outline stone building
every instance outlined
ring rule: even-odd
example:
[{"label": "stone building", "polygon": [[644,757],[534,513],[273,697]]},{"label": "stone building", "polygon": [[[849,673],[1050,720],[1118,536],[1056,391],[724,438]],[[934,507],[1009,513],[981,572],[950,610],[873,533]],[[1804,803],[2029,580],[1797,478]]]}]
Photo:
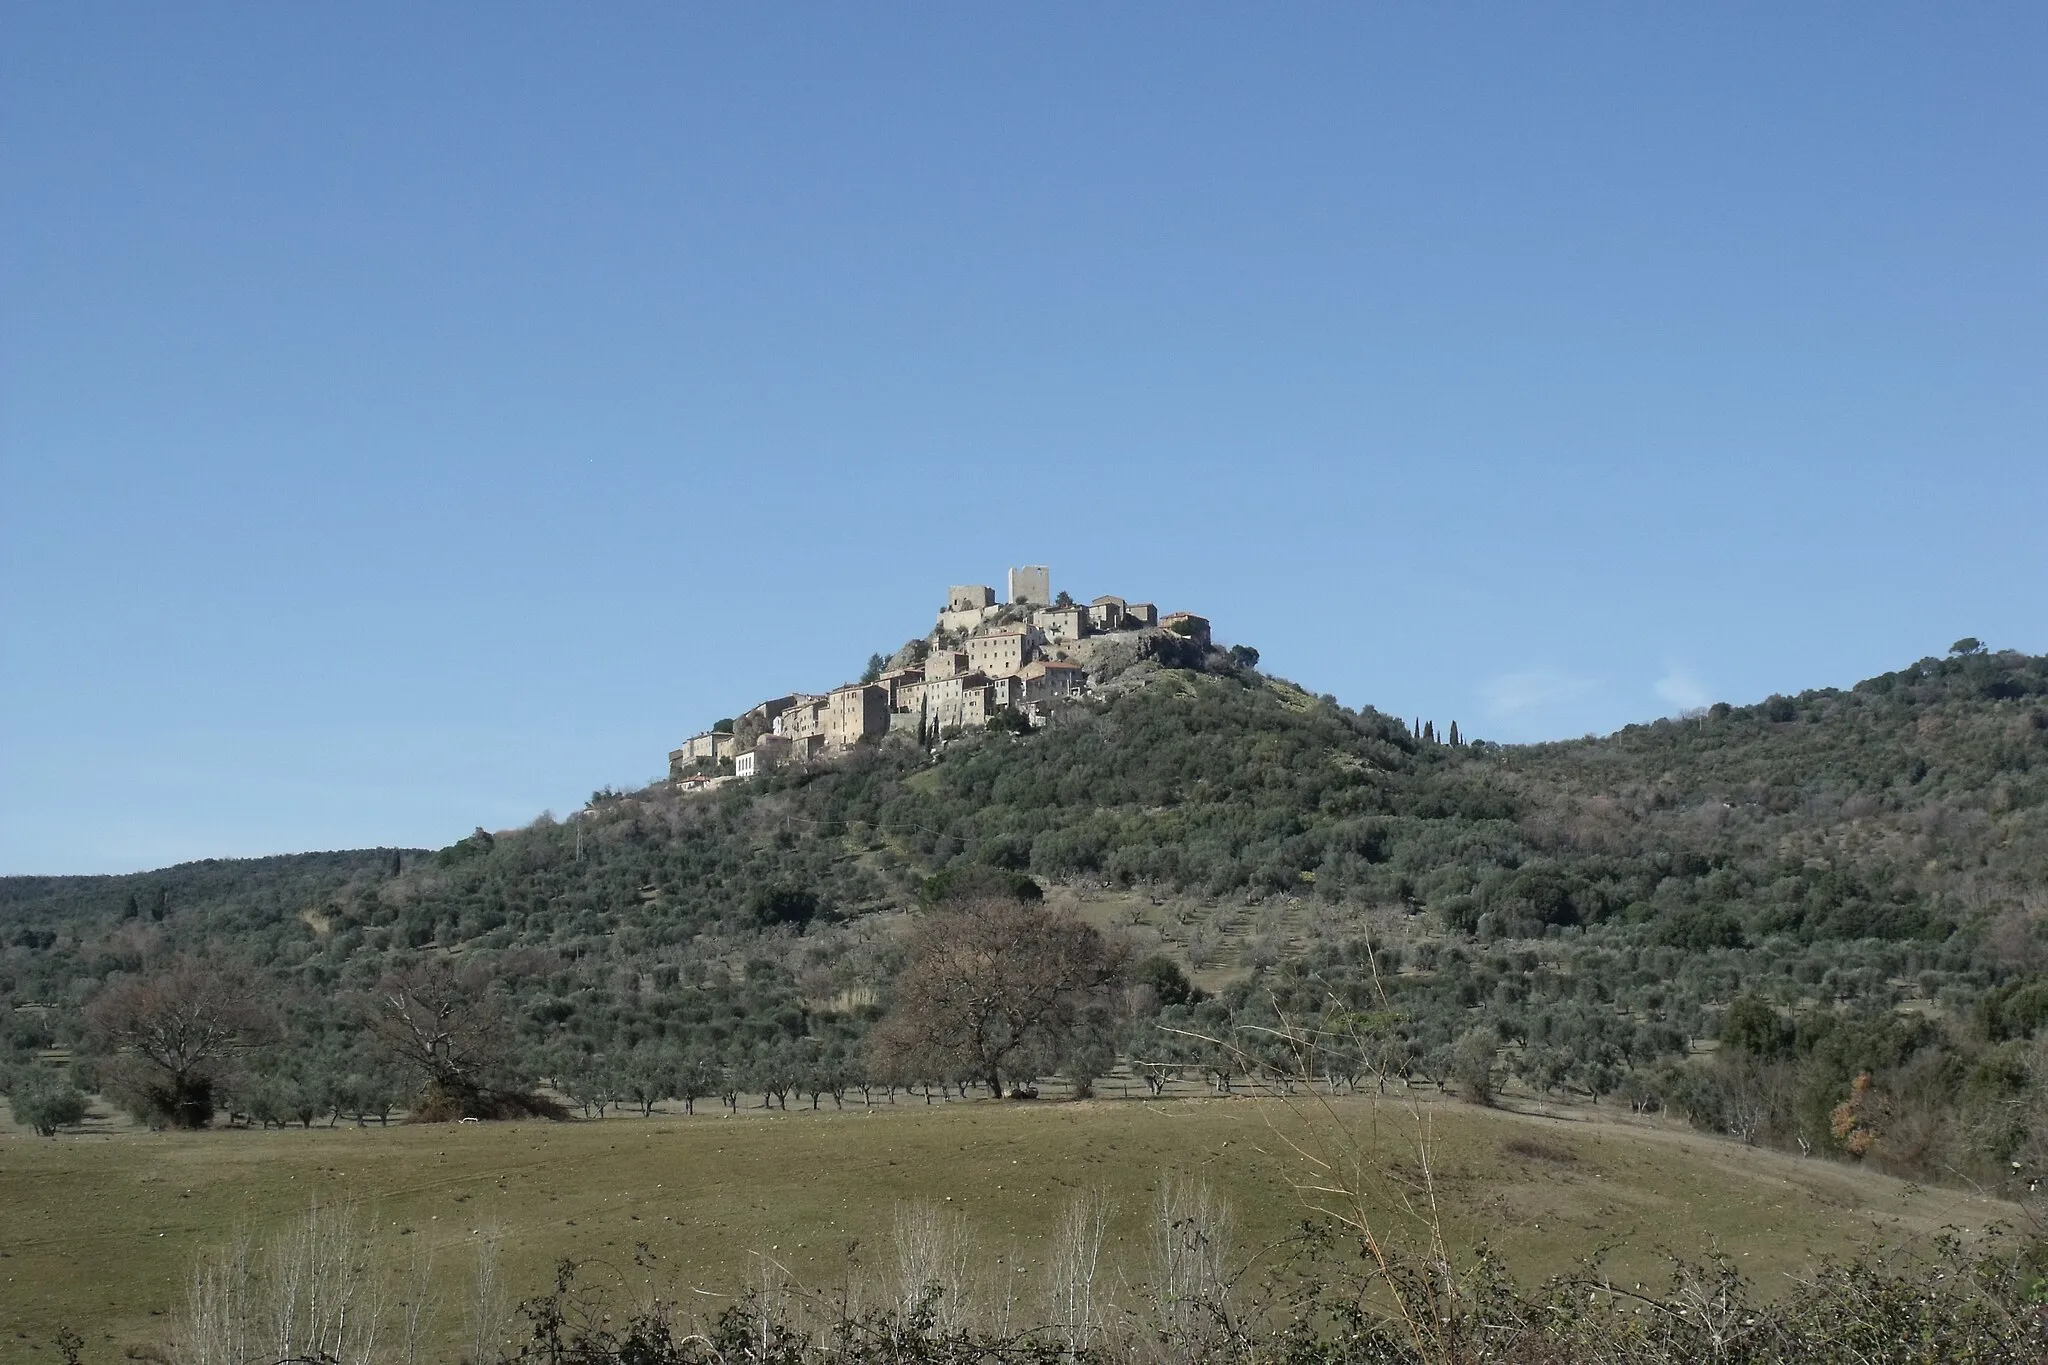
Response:
[{"label": "stone building", "polygon": [[734,720],[735,754],[751,749],[759,737],[774,733],[776,719],[797,700],[793,694],[763,701]]},{"label": "stone building", "polygon": [[707,731],[692,737],[679,748],[670,752],[670,766],[672,776],[680,775],[684,770],[701,763],[715,764],[733,758],[735,751],[735,741],[732,733]]},{"label": "stone building", "polygon": [[993,589],[984,585],[955,585],[948,589],[946,606],[938,614],[937,629],[942,632],[971,632],[999,613]]},{"label": "stone building", "polygon": [[1049,582],[1049,567],[1042,565],[1011,567],[1008,571],[1008,601],[1013,604],[1050,605],[1052,600]]},{"label": "stone building", "polygon": [[1159,619],[1159,627],[1193,640],[1205,647],[1211,644],[1210,623],[1206,618],[1187,612],[1175,612]]},{"label": "stone building", "polygon": [[1124,609],[1125,629],[1135,629],[1156,628],[1159,624],[1159,614],[1155,605],[1148,603],[1126,603]]},{"label": "stone building", "polygon": [[981,674],[971,672],[937,680],[926,680],[922,696],[926,727],[933,734],[966,727],[966,699],[971,692],[982,698],[977,704],[985,721],[987,704],[986,695],[989,680]]},{"label": "stone building", "polygon": [[933,650],[927,655],[923,671],[925,681],[933,681],[954,676],[967,671],[970,666],[970,656],[966,652],[950,650]]},{"label": "stone building", "polygon": [[791,747],[790,741],[775,735],[764,735],[751,750],[735,755],[735,777],[750,778],[773,771],[786,761]]},{"label": "stone building", "polygon": [[1047,644],[1059,644],[1078,640],[1089,632],[1091,609],[1077,606],[1041,608],[1033,613],[1033,624]]},{"label": "stone building", "polygon": [[989,677],[1008,676],[1017,673],[1034,656],[1035,632],[1014,627],[999,629],[970,637],[966,643],[967,666],[971,670]]},{"label": "stone building", "polygon": [[963,688],[959,706],[959,726],[964,730],[978,730],[984,728],[990,718],[998,710],[993,701],[993,681]]},{"label": "stone building", "polygon": [[809,694],[796,694],[789,705],[776,718],[773,725],[773,734],[791,740],[825,735],[827,729],[827,712],[831,702],[828,697]]},{"label": "stone building", "polygon": [[906,702],[902,692],[914,684],[921,683],[925,676],[924,669],[916,667],[908,667],[882,673],[876,680],[876,684],[884,688],[891,711],[912,709]]},{"label": "stone building", "polygon": [[1027,665],[1019,674],[1023,705],[1042,705],[1064,700],[1086,689],[1087,669],[1075,664],[1052,661],[1039,661]]},{"label": "stone building", "polygon": [[1103,596],[1093,599],[1087,608],[1088,623],[1091,630],[1098,633],[1110,633],[1125,629],[1125,600],[1114,596]]},{"label": "stone building", "polygon": [[850,749],[865,739],[887,734],[890,724],[889,690],[878,684],[852,684],[835,689],[830,695],[824,737],[831,747],[838,750]]}]

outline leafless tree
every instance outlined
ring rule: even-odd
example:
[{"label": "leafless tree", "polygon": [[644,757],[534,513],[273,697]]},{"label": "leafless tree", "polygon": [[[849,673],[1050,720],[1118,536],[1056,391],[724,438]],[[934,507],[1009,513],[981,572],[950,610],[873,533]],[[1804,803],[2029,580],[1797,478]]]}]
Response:
[{"label": "leafless tree", "polygon": [[424,1089],[415,1113],[422,1118],[497,1117],[509,1113],[550,1113],[549,1103],[513,1087],[509,1074],[511,1025],[488,991],[488,979],[477,973],[460,973],[443,961],[398,970],[386,976],[372,996],[361,1002],[361,1013],[372,1036],[399,1062],[419,1076]]},{"label": "leafless tree", "polygon": [[155,972],[120,980],[102,991],[85,1010],[94,1037],[116,1057],[107,1071],[109,1086],[141,1111],[174,1127],[201,1128],[212,1122],[215,1092],[231,1079],[241,1054],[273,1037],[276,1020],[252,983],[233,969],[182,958]]},{"label": "leafless tree", "polygon": [[1078,1028],[1102,1005],[1124,974],[1128,951],[1076,918],[1035,905],[990,897],[927,913],[911,935],[908,962],[894,985],[894,1010],[877,1028],[872,1045],[880,1074],[972,1075],[1000,1096],[1005,1080],[1027,1079],[1071,1049]]}]

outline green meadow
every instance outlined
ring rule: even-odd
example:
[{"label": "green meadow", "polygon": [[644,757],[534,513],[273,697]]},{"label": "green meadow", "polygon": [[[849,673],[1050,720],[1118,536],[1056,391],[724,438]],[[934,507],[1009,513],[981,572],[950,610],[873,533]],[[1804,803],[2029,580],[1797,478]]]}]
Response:
[{"label": "green meadow", "polygon": [[2001,1203],[1608,1116],[1537,1117],[1441,1103],[1239,1097],[1064,1103],[966,1102],[580,1121],[170,1134],[125,1130],[41,1140],[15,1131],[0,1140],[0,1357],[57,1360],[53,1336],[68,1327],[86,1340],[85,1359],[155,1358],[172,1337],[194,1256],[289,1226],[315,1204],[352,1207],[371,1254],[397,1274],[427,1248],[451,1323],[471,1284],[477,1243],[495,1239],[507,1302],[546,1289],[563,1257],[586,1262],[585,1280],[616,1285],[628,1302],[653,1294],[712,1312],[765,1272],[819,1288],[889,1292],[897,1272],[891,1230],[905,1204],[926,1199],[964,1218],[983,1271],[1028,1320],[1055,1225],[1073,1197],[1099,1191],[1113,1205],[1111,1282],[1143,1278],[1162,1181],[1205,1182],[1231,1210],[1233,1256],[1255,1276],[1282,1261],[1334,1172],[1378,1229],[1412,1245],[1426,1232],[1416,1195],[1434,1190],[1438,1219],[1452,1248],[1492,1245],[1518,1274],[1540,1277],[1603,1251],[1622,1274],[1657,1276],[1668,1247],[1694,1260],[1719,1249],[1768,1290],[1823,1257],[1924,1243],[1947,1227],[1973,1237],[2012,1212]]}]

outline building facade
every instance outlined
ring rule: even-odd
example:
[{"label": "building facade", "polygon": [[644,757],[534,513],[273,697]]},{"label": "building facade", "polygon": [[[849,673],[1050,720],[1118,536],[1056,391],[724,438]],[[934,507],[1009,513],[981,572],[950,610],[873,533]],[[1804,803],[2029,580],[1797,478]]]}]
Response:
[{"label": "building facade", "polygon": [[970,637],[966,643],[967,669],[990,677],[1015,675],[1034,655],[1035,632],[1019,627],[994,630]]},{"label": "building facade", "polygon": [[824,738],[832,748],[840,750],[850,749],[864,740],[886,734],[890,724],[889,690],[878,684],[854,684],[835,689],[830,695]]}]

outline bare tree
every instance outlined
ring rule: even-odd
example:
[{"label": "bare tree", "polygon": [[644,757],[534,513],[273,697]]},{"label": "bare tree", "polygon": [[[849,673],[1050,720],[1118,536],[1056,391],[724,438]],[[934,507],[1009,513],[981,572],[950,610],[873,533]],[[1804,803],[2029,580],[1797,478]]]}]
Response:
[{"label": "bare tree", "polygon": [[415,1113],[426,1119],[487,1118],[527,1114],[560,1117],[560,1106],[513,1084],[510,1072],[510,1023],[488,992],[488,979],[479,973],[459,973],[443,961],[392,972],[360,1008],[371,1035],[393,1058],[419,1076],[424,1088]]},{"label": "bare tree", "polygon": [[269,1040],[275,1032],[275,1019],[251,982],[234,970],[181,958],[159,971],[118,981],[101,992],[86,1009],[87,1022],[97,1040],[116,1056],[107,1074],[110,1087],[140,1112],[174,1127],[201,1128],[212,1122],[215,1093],[231,1080],[239,1059],[246,1050]]},{"label": "bare tree", "polygon": [[877,1028],[872,1045],[879,1071],[972,1076],[1000,1096],[1004,1081],[1028,1078],[1074,1049],[1079,1031],[1124,975],[1128,951],[1076,918],[1032,904],[988,897],[927,914],[912,933],[908,964],[896,981],[894,1010]]}]

